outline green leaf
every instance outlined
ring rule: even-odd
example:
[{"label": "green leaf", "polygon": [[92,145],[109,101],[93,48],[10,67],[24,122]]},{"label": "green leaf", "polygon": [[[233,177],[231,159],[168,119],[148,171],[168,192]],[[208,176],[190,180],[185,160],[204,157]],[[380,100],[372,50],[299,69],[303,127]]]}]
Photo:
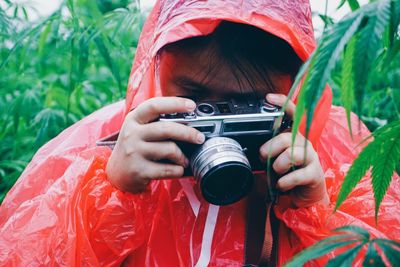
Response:
[{"label": "green leaf", "polygon": [[112,73],[118,84],[120,95],[122,95],[122,83],[121,78],[119,72],[119,70],[117,66],[112,59],[112,58],[106,45],[104,39],[97,37],[96,39],[95,37],[95,42],[99,50],[99,51],[106,63]]},{"label": "green leaf", "polygon": [[348,3],[352,11],[354,11],[360,8],[360,6],[357,0],[347,0]]},{"label": "green leaf", "polygon": [[392,20],[391,21],[390,33],[389,34],[391,39],[391,43],[393,43],[394,39],[394,38],[396,35],[396,33],[398,37],[398,32],[400,24],[400,1],[398,0],[394,0],[393,2],[392,0],[391,14],[392,12],[391,16]]},{"label": "green leaf", "polygon": [[307,248],[300,253],[295,256],[288,262],[283,266],[288,267],[296,267],[304,265],[307,262],[311,260],[316,259],[338,248],[343,247],[359,241],[357,240],[349,240],[333,242],[324,242],[324,239],[316,244]]},{"label": "green leaf", "polygon": [[[327,32],[322,38],[321,43],[309,60],[310,67],[299,72],[298,76],[302,76],[307,71],[308,71],[298,98],[296,108],[292,130],[293,134],[291,139],[294,139],[299,127],[300,122],[304,112],[306,112],[306,137],[308,135],[314,111],[317,103],[320,98],[332,71],[336,65],[340,55],[343,51],[345,45],[347,44],[359,27],[363,17],[363,13],[359,13],[348,17],[337,24],[329,30]],[[291,90],[295,90],[296,82]]]},{"label": "green leaf", "polygon": [[334,24],[334,19],[331,17],[327,15],[322,14],[318,14],[318,15],[320,18],[324,23],[325,27],[326,27],[330,25]]},{"label": "green leaf", "polygon": [[375,199],[375,215],[377,216],[379,206],[392,178],[392,176],[397,164],[400,160],[400,121],[395,121],[376,130],[372,135],[376,138],[365,147],[353,163],[345,178],[338,196],[335,208],[336,211],[352,190],[365,174],[368,169],[372,166],[372,181]]},{"label": "green leaf", "polygon": [[352,266],[352,263],[357,255],[361,249],[365,244],[366,243],[362,243],[350,249],[328,261],[328,263],[324,266],[327,267],[335,267],[339,266],[341,267]]},{"label": "green leaf", "polygon": [[77,81],[79,82],[81,81],[88,62],[89,54],[89,48],[88,43],[86,40],[86,36],[83,35],[79,40],[78,49],[78,66]]},{"label": "green leaf", "polygon": [[346,2],[346,0],[341,0],[341,1],[338,6],[337,9],[340,9]]},{"label": "green leaf", "polygon": [[374,242],[381,244],[383,243],[391,246],[398,250],[400,250],[400,242],[399,242],[392,240],[388,239],[378,238],[379,239],[374,239]]},{"label": "green leaf", "polygon": [[379,142],[379,147],[376,148],[380,150],[374,151],[379,155],[374,162],[372,168],[372,183],[374,192],[375,202],[375,219],[378,219],[377,214],[378,216],[379,207],[384,196],[390,184],[392,177],[397,165],[400,161],[400,121],[396,121],[383,127],[377,131],[379,131],[378,135],[374,134],[375,138],[377,139],[372,142]]},{"label": "green leaf", "polygon": [[38,52],[40,56],[43,56],[43,53],[44,49],[47,39],[48,36],[51,31],[53,21],[49,21],[42,32],[39,38],[38,45]]},{"label": "green leaf", "polygon": [[385,265],[381,257],[378,253],[374,246],[374,243],[370,243],[367,250],[363,263],[363,267],[373,266],[376,267],[385,267]]},{"label": "green leaf", "polygon": [[368,231],[358,226],[352,225],[348,225],[346,226],[340,227],[333,230],[335,232],[347,232],[361,236],[364,240],[368,241],[370,237],[370,235]]},{"label": "green leaf", "polygon": [[30,19],[28,18],[28,14],[25,7],[22,7],[22,11],[25,19],[26,20]]},{"label": "green leaf", "polygon": [[368,13],[364,20],[365,24],[357,34],[355,37],[357,40],[357,48],[354,52],[353,62],[354,74],[354,93],[356,97],[358,105],[358,114],[362,109],[363,101],[365,89],[367,85],[371,70],[373,68],[376,56],[382,45],[382,37],[384,34],[386,28],[390,25],[391,19],[391,0],[382,0],[369,5],[374,8],[373,12]]},{"label": "green leaf", "polygon": [[36,142],[37,144],[41,144],[47,139],[54,136],[54,131],[57,130],[57,125],[59,128],[61,124],[62,126],[63,118],[63,111],[51,109],[45,108],[47,109],[44,109],[36,115],[34,120],[34,124],[39,126],[40,128],[37,134],[36,138]]},{"label": "green leaf", "polygon": [[26,162],[17,160],[4,160],[0,161],[0,168],[7,168],[12,169],[17,171],[22,172],[26,165]]},{"label": "green leaf", "polygon": [[338,6],[337,9],[339,9],[347,2],[349,5],[352,11],[354,11],[360,8],[360,6],[357,0],[341,0],[341,1]]},{"label": "green leaf", "polygon": [[354,55],[357,48],[356,43],[356,38],[352,38],[347,45],[345,50],[344,57],[342,65],[341,78],[341,89],[340,87],[341,100],[345,109],[350,134],[352,137],[352,127],[351,123],[350,116],[352,109],[354,100],[355,80],[353,69]]},{"label": "green leaf", "polygon": [[379,239],[375,239],[377,240],[374,240],[376,244],[378,244],[380,248],[381,248],[383,253],[391,264],[394,266],[400,262],[400,243],[398,243],[398,245],[397,249],[394,247],[388,242],[385,242],[388,240]]}]

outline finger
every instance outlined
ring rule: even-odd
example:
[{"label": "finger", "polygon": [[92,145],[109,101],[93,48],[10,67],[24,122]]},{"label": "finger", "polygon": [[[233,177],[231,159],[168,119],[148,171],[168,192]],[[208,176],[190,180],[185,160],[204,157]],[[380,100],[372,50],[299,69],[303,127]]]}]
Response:
[{"label": "finger", "polygon": [[151,179],[158,179],[177,178],[182,177],[182,176],[184,172],[184,167],[182,166],[172,164],[158,163],[150,161],[149,160],[146,164],[146,177],[147,177]]},{"label": "finger", "polygon": [[204,134],[197,130],[191,127],[181,124],[173,122],[158,121],[149,124],[143,125],[144,129],[142,133],[143,137],[142,138],[147,141],[157,141],[169,139],[180,141],[200,144],[204,142],[205,138]]},{"label": "finger", "polygon": [[188,112],[192,111],[196,108],[196,104],[192,100],[184,98],[178,97],[156,97],[148,100],[144,102],[131,112],[133,117],[135,121],[139,122],[140,124],[144,124],[153,121],[158,118],[160,114],[165,114],[179,112]]},{"label": "finger", "polygon": [[312,166],[310,165],[305,168],[301,168],[294,171],[290,172],[282,177],[277,181],[277,187],[279,191],[285,192],[294,188],[298,186],[302,186],[310,184],[313,182],[313,176],[311,170]]},{"label": "finger", "polygon": [[295,110],[295,105],[286,95],[282,94],[267,94],[266,98],[268,102],[274,105],[282,107],[286,102],[287,100],[287,103],[285,107],[285,112],[292,118],[294,114]]},{"label": "finger", "polygon": [[294,148],[290,147],[288,148],[282,153],[277,157],[272,166],[275,172],[279,174],[284,174],[288,172],[292,166],[306,166],[312,162],[313,158],[313,154],[309,153],[305,153],[306,151],[307,150],[303,147],[295,146]]},{"label": "finger", "polygon": [[[276,157],[289,147],[292,146],[292,133],[288,132],[285,132],[280,134],[269,140],[266,143],[261,146],[259,151],[260,157],[263,161],[267,160],[269,158]],[[293,144],[293,146],[305,146],[306,142],[307,143],[307,147],[312,146],[309,142],[309,141],[305,139],[303,135],[299,134],[297,134],[295,140]]]},{"label": "finger", "polygon": [[158,160],[167,159],[178,165],[185,167],[187,167],[189,163],[189,161],[178,146],[173,142],[154,142],[152,143],[147,143],[146,146],[146,152],[144,152],[144,157],[149,160],[155,161]]}]

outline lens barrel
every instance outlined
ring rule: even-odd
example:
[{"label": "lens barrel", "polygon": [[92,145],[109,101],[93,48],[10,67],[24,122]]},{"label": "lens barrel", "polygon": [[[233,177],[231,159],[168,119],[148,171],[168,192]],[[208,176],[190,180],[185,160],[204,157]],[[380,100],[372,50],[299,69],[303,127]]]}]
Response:
[{"label": "lens barrel", "polygon": [[193,174],[200,185],[203,196],[208,202],[217,205],[227,205],[238,201],[249,193],[254,183],[254,178],[252,173],[250,164],[240,144],[236,141],[230,138],[222,137],[214,137],[209,139],[193,153],[190,161]]}]

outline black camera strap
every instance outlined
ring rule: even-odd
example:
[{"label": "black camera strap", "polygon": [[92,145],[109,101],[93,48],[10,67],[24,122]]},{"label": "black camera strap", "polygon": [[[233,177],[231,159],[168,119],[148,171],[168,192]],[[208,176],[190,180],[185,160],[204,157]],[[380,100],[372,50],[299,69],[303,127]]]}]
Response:
[{"label": "black camera strap", "polygon": [[266,201],[266,197],[265,194],[261,194],[254,189],[248,197],[247,215],[246,220],[245,252],[244,267],[251,267],[255,266],[264,267],[271,267],[277,265],[277,256],[278,234],[279,221],[277,219],[273,211],[274,202]]}]

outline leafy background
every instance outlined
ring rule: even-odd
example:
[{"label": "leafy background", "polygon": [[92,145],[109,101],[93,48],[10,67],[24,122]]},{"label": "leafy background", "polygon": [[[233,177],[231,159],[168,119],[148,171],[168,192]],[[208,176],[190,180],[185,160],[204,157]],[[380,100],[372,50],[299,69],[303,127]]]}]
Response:
[{"label": "leafy background", "polygon": [[131,65],[145,16],[139,11],[139,1],[115,0],[98,1],[72,0],[63,2],[59,9],[49,16],[33,23],[28,20],[29,2],[18,4],[8,1],[2,1],[0,12],[0,138],[0,203],[39,147],[67,127],[100,107],[124,98],[126,86]]}]

